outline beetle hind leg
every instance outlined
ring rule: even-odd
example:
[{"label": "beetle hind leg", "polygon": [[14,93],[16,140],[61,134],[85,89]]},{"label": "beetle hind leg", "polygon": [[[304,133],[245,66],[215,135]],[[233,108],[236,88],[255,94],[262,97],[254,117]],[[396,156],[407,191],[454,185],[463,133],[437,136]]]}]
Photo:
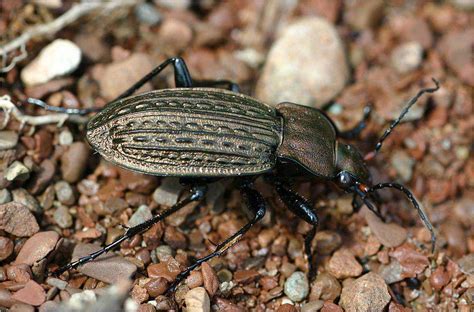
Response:
[{"label": "beetle hind leg", "polygon": [[121,236],[113,242],[107,245],[103,248],[89,255],[80,258],[60,268],[52,273],[54,275],[59,275],[66,271],[76,268],[91,261],[104,254],[116,248],[124,241],[129,239],[138,234],[142,233],[150,228],[155,224],[161,221],[172,214],[176,212],[188,204],[195,201],[200,201],[205,195],[207,191],[207,187],[204,185],[199,185],[192,188],[190,194],[185,198],[170,208],[144,222],[133,227],[128,227],[123,235]]},{"label": "beetle hind leg", "polygon": [[312,242],[316,234],[319,222],[318,218],[316,214],[312,209],[310,203],[301,196],[294,191],[287,187],[284,183],[280,181],[276,181],[275,184],[277,192],[282,200],[285,204],[295,215],[311,225],[312,227],[308,233],[305,236],[304,242],[305,246],[305,252],[308,261],[309,269],[308,277],[310,281],[314,278],[317,272],[317,268],[313,260]]},{"label": "beetle hind leg", "polygon": [[244,198],[247,202],[250,209],[254,213],[254,217],[237,232],[217,245],[214,251],[208,255],[197,260],[178,275],[175,280],[168,289],[168,293],[174,291],[178,284],[188,276],[190,272],[205,262],[213,258],[222,254],[238,242],[247,231],[264,217],[266,210],[266,205],[264,200],[260,193],[255,190],[251,182],[246,182],[239,185]]}]

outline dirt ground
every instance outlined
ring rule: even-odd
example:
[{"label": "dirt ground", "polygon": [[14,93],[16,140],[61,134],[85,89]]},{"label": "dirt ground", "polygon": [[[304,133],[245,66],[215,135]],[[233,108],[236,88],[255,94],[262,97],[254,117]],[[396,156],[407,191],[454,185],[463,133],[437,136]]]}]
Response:
[{"label": "dirt ground", "polygon": [[[97,3],[96,9],[67,0],[18,1],[0,1],[0,108],[0,229],[0,309],[15,311],[93,311],[156,311],[160,310],[219,311],[472,311],[474,300],[474,185],[473,132],[474,42],[474,1],[332,0],[271,1],[159,0],[137,3],[125,0]],[[26,103],[27,98],[39,99],[56,108],[101,108],[159,64],[171,56],[182,56],[194,80],[228,79],[239,84],[242,91],[271,105],[288,101],[324,109],[341,130],[350,129],[362,118],[364,107],[371,103],[372,113],[359,139],[350,140],[364,155],[373,150],[378,138],[420,88],[434,87],[433,77],[442,85],[437,92],[423,95],[400,125],[391,134],[376,157],[367,161],[373,183],[395,181],[410,188],[433,224],[437,237],[435,252],[431,252],[430,235],[410,203],[397,189],[379,191],[379,207],[385,223],[364,207],[354,212],[351,194],[345,194],[332,183],[319,179],[291,180],[292,188],[309,201],[319,217],[318,233],[312,243],[318,274],[314,280],[307,281],[308,266],[304,251],[304,235],[312,228],[287,210],[272,186],[259,177],[255,183],[268,205],[266,216],[225,253],[193,271],[173,293],[164,293],[182,269],[213,251],[216,245],[244,226],[250,215],[231,179],[211,183],[206,201],[189,205],[144,233],[122,243],[116,251],[89,264],[54,277],[47,273],[118,238],[128,226],[135,225],[172,206],[189,191],[175,180],[133,173],[104,161],[85,141],[85,125],[90,115],[66,116]],[[173,71],[168,69],[139,91],[174,87]]]}]

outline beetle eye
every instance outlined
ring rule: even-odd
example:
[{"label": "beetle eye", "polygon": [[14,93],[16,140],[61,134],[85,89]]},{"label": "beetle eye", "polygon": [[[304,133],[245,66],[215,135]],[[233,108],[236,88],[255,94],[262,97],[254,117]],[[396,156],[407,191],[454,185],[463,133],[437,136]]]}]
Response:
[{"label": "beetle eye", "polygon": [[351,176],[348,172],[343,171],[338,174],[338,182],[341,187],[346,188],[352,186],[353,182],[352,180],[353,180]]}]

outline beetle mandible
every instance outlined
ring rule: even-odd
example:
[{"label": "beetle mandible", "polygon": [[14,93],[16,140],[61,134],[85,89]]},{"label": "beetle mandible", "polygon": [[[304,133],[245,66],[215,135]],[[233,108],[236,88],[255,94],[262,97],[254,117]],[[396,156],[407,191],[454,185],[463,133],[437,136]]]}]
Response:
[{"label": "beetle mandible", "polygon": [[[294,214],[312,226],[304,240],[305,252],[309,266],[309,278],[313,278],[316,272],[311,245],[318,226],[318,218],[308,201],[288,187],[288,179],[296,175],[304,175],[335,183],[343,190],[354,194],[353,206],[360,206],[357,197],[373,212],[381,216],[373,203],[373,194],[381,188],[394,188],[404,193],[415,207],[424,224],[431,231],[433,249],[435,245],[434,230],[426,215],[409,190],[400,184],[392,183],[382,183],[370,186],[370,176],[363,158],[357,149],[350,145],[342,143],[339,139],[356,137],[365,126],[370,109],[366,108],[363,120],[352,130],[341,132],[322,110],[286,102],[279,104],[274,108],[239,92],[238,85],[227,80],[209,81],[197,81],[192,79],[182,58],[175,57],[167,60],[98,112],[87,124],[87,139],[92,147],[105,159],[121,167],[141,173],[159,176],[177,176],[192,186],[187,197],[173,206],[141,224],[127,229],[124,235],[102,249],[68,264],[54,272],[58,274],[86,263],[115,248],[122,242],[144,231],[191,202],[203,199],[207,190],[206,184],[212,179],[233,177],[254,216],[248,223],[230,237],[217,245],[215,251],[195,262],[179,274],[170,289],[174,289],[192,270],[211,258],[220,255],[233,245],[255,224],[265,216],[266,207],[263,197],[254,189],[253,180],[263,174],[274,186],[281,199]],[[137,95],[132,94],[169,65],[174,68],[176,88],[151,91]],[[433,79],[437,87],[422,89],[408,103],[398,118],[392,122],[377,144],[374,152],[367,154],[365,160],[373,158],[387,137],[421,95],[427,92],[435,92],[439,87],[438,82]],[[65,112],[73,114],[84,114],[92,111],[85,109],[60,109]],[[50,109],[44,102],[30,98],[29,102]]]}]

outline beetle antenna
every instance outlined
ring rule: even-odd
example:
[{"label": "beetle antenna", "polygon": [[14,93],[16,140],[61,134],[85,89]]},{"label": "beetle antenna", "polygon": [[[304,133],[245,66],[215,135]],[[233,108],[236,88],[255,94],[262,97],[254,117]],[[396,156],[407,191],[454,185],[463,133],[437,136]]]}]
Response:
[{"label": "beetle antenna", "polygon": [[411,108],[423,94],[428,93],[432,93],[438,90],[440,87],[439,81],[432,77],[433,82],[435,83],[435,87],[431,88],[426,88],[422,89],[412,98],[409,101],[397,119],[393,121],[380,138],[378,142],[375,147],[374,151],[367,153],[363,160],[370,160],[374,158],[381,148],[384,141],[391,133],[395,127],[399,124]]},{"label": "beetle antenna", "polygon": [[434,253],[436,241],[436,236],[434,232],[433,226],[430,221],[426,213],[423,209],[419,204],[412,193],[406,188],[402,185],[395,183],[380,183],[374,186],[369,189],[368,193],[372,193],[379,189],[388,188],[394,188],[402,192],[406,195],[413,205],[417,211],[421,220],[426,228],[430,231],[431,237],[431,243],[432,245],[431,252]]},{"label": "beetle antenna", "polygon": [[72,115],[84,115],[88,114],[92,112],[96,112],[101,110],[101,108],[70,108],[58,107],[50,105],[40,99],[32,98],[31,97],[26,99],[26,103],[34,105],[41,107],[46,110],[55,112],[64,113]]}]

